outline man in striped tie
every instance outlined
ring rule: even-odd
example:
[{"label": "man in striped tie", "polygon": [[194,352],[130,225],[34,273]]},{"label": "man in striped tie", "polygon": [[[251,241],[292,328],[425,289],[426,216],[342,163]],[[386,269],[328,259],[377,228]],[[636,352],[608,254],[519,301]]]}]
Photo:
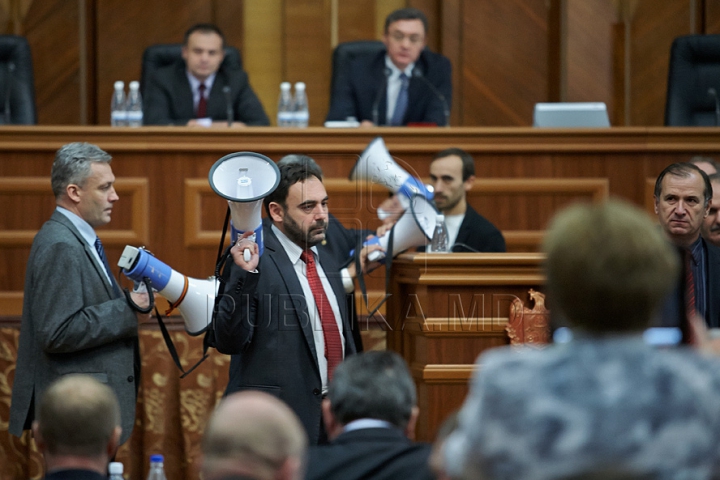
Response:
[{"label": "man in striped tie", "polygon": [[663,231],[677,249],[682,260],[683,270],[678,286],[663,307],[657,323],[661,326],[678,326],[685,328],[684,320],[697,314],[704,319],[707,325],[712,328],[720,328],[720,249],[703,239],[700,234],[704,219],[708,216],[713,194],[713,189],[707,174],[692,163],[675,163],[665,168],[657,178],[654,191],[655,211]]},{"label": "man in striped tie", "polygon": [[[129,438],[133,426],[140,364],[135,363],[137,357],[138,317],[120,290],[112,273],[101,242],[93,229],[110,222],[113,206],[119,198],[114,188],[115,177],[110,166],[111,156],[96,146],[85,143],[71,143],[58,150],[52,167],[51,182],[57,208],[35,237],[27,264],[21,329],[16,370],[13,387],[9,432],[17,436],[30,427],[42,394],[54,380],[64,375],[76,373],[90,375],[113,389],[120,403],[122,434],[120,444]],[[132,299],[141,309],[148,306],[148,294],[130,293]]]},{"label": "man in striped tie", "polygon": [[[328,198],[319,169],[311,163],[293,163],[280,166],[280,181],[276,190],[265,199],[265,209],[273,224],[264,226],[264,254],[259,257],[257,244],[243,237],[231,249],[223,274],[224,281],[213,331],[215,346],[220,352],[233,355],[226,394],[244,390],[261,390],[275,395],[290,405],[304,425],[311,444],[327,441],[321,420],[321,404],[334,369],[344,357],[355,352],[340,269],[331,255],[320,255],[316,246],[325,239],[328,220]],[[378,248],[363,248],[362,265],[370,251]],[[243,259],[246,248],[253,252],[250,261]]]}]

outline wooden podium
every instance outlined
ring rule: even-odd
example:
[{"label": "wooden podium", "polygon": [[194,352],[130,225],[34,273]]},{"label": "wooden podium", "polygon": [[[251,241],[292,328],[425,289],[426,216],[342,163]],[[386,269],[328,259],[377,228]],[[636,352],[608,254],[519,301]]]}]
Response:
[{"label": "wooden podium", "polygon": [[410,253],[401,255],[393,260],[386,319],[387,348],[400,353],[409,365],[417,387],[420,415],[416,431],[416,440],[432,441],[440,425],[448,414],[460,407],[468,391],[468,382],[474,370],[474,363],[478,355],[486,349],[509,344],[509,339],[505,329],[513,300],[519,299],[526,305],[530,304],[529,289],[543,291],[544,279],[541,268],[544,255],[536,253],[488,253],[484,254],[458,253],[440,254]]}]

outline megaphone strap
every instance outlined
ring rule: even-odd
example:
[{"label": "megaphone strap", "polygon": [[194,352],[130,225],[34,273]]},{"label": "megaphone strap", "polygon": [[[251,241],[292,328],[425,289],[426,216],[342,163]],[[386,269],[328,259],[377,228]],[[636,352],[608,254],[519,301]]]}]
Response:
[{"label": "megaphone strap", "polygon": [[187,276],[183,276],[184,282],[183,290],[181,294],[175,303],[171,303],[165,313],[165,316],[169,316],[176,308],[180,306],[186,295],[188,291],[189,285],[189,281]]}]

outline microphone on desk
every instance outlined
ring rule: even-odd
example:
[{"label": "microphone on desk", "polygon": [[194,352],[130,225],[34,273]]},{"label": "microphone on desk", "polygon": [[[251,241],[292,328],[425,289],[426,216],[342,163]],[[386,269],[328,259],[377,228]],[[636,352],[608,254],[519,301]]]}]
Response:
[{"label": "microphone on desk", "polygon": [[13,73],[15,69],[15,65],[13,62],[9,62],[7,65],[5,92],[4,115],[4,124],[11,124],[11,113],[10,102],[12,87]]},{"label": "microphone on desk", "polygon": [[715,105],[715,127],[720,126],[720,100],[717,93],[716,88],[710,87],[707,91],[708,95],[712,97],[714,101]]},{"label": "microphone on desk", "polygon": [[231,90],[230,86],[225,85],[222,90],[225,96],[226,104],[226,111],[227,115],[228,127],[232,127],[233,117],[233,109],[231,95]]},{"label": "microphone on desk", "polygon": [[416,66],[417,67],[413,68],[412,76],[421,80],[429,87],[436,97],[440,100],[443,107],[443,112],[445,119],[445,126],[449,128],[450,111],[448,103],[444,95],[438,90],[436,86],[431,83],[424,75],[420,67]]},{"label": "microphone on desk", "polygon": [[381,98],[383,93],[387,87],[388,79],[392,72],[391,72],[390,68],[384,67],[384,76],[382,84],[380,88],[379,88],[372,106],[372,116],[374,125],[379,126],[379,106]]}]

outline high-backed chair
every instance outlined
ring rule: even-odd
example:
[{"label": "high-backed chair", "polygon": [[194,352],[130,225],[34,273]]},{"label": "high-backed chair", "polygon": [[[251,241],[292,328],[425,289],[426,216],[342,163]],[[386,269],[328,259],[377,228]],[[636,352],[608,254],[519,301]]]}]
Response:
[{"label": "high-backed chair", "polygon": [[720,35],[689,35],[676,38],[671,46],[665,115],[665,126],[713,126],[720,125],[720,57]]},{"label": "high-backed chair", "polygon": [[24,37],[13,35],[0,35],[0,124],[37,124],[33,68],[30,46]]},{"label": "high-backed chair", "polygon": [[[182,58],[182,44],[158,44],[147,47],[143,54],[140,84],[141,93],[145,98],[147,83],[152,73],[158,69],[172,64],[178,61]],[[234,68],[242,69],[242,61],[240,53],[237,48],[230,46],[225,46],[225,55],[222,66],[228,66]]]},{"label": "high-backed chair", "polygon": [[335,93],[336,85],[346,83],[341,81],[348,73],[348,69],[351,62],[359,56],[374,55],[386,48],[381,41],[353,41],[338,44],[334,50],[332,59],[331,95],[330,104],[332,104],[332,97]]}]

